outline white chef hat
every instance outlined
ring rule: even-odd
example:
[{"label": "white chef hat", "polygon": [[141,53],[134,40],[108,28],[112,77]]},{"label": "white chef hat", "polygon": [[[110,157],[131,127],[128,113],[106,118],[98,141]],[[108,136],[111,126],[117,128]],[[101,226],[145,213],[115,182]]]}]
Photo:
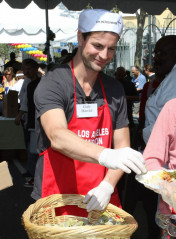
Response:
[{"label": "white chef hat", "polygon": [[119,35],[119,37],[121,36],[123,29],[123,23],[122,16],[116,13],[111,12],[107,10],[99,9],[88,9],[81,12],[81,13],[79,17],[78,26],[78,30],[79,30],[83,33],[89,32],[100,31],[106,31],[113,32]]}]

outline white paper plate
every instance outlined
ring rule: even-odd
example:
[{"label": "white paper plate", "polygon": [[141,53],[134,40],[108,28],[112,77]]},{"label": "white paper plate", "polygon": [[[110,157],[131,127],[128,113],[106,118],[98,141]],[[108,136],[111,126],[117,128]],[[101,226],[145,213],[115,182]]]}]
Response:
[{"label": "white paper plate", "polygon": [[[160,172],[166,171],[167,172],[172,172],[176,171],[176,170],[171,170],[165,169],[163,170],[149,171],[145,174],[136,175],[135,178],[138,182],[142,183],[143,185],[152,189],[159,189],[159,183],[164,179],[157,178],[157,174]],[[155,177],[156,175],[156,179]]]}]

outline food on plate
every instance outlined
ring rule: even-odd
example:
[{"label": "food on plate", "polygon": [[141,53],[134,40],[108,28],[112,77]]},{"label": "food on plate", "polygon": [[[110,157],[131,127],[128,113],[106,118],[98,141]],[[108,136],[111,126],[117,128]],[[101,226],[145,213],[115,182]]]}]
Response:
[{"label": "food on plate", "polygon": [[162,179],[167,181],[170,182],[175,180],[176,178],[176,172],[175,171],[173,172],[169,172],[163,171],[162,176],[161,174]]},{"label": "food on plate", "polygon": [[163,180],[168,182],[172,182],[176,180],[176,171],[174,170],[169,170],[165,169],[167,170],[148,171],[146,174],[136,175],[136,180],[148,187],[154,189],[159,189],[159,183]]},{"label": "food on plate", "polygon": [[152,179],[150,180],[155,179],[153,180],[158,179],[164,180],[170,182],[175,180],[176,178],[176,172],[167,172],[163,170],[164,171],[159,171],[157,174],[152,176],[151,178]]}]

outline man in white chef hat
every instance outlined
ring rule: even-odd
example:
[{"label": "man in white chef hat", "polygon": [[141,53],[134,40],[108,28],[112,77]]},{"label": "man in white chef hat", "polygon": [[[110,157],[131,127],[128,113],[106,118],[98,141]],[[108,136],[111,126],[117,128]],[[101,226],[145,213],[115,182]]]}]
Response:
[{"label": "man in white chef hat", "polygon": [[[87,211],[104,209],[109,202],[121,207],[116,186],[124,172],[129,173],[133,171],[138,174],[146,172],[143,158],[140,153],[130,148],[130,144],[125,94],[123,89],[119,82],[103,73],[104,67],[112,61],[118,42],[123,30],[123,23],[122,18],[119,14],[104,10],[98,9],[90,9],[84,11],[80,14],[78,26],[78,48],[76,53],[71,60],[47,73],[38,86],[35,92],[36,115],[37,119],[36,129],[38,136],[38,151],[40,158],[36,167],[36,172],[34,189],[32,196],[36,199],[58,193],[65,194],[77,194],[86,195],[84,202],[87,203]],[[80,215],[85,216],[83,212],[80,209]],[[79,209],[77,209],[75,214],[79,214]],[[70,213],[74,214],[74,209]]]}]

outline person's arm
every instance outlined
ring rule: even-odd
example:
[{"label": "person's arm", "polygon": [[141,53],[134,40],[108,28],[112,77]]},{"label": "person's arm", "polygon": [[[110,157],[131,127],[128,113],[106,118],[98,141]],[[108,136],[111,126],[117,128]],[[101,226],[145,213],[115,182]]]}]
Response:
[{"label": "person's arm", "polygon": [[96,144],[85,141],[85,140],[78,136],[67,128],[67,123],[64,112],[62,109],[53,109],[48,111],[41,116],[40,118],[42,126],[47,136],[51,143],[51,148],[71,158],[78,159],[76,160],[93,163],[98,163],[98,159],[100,155],[101,152],[103,151],[104,147],[96,145]]},{"label": "person's arm", "polygon": [[49,110],[42,114],[40,118],[42,126],[47,136],[50,141],[52,149],[61,153],[69,157],[80,161],[92,163],[98,163],[108,168],[115,169],[121,168],[125,172],[129,174],[132,170],[138,174],[142,172],[146,172],[144,161],[142,155],[138,152],[128,147],[123,148],[119,149],[108,149],[90,142],[88,142],[81,138],[76,134],[67,128],[67,123],[65,115],[63,109],[55,109]]},{"label": "person's arm", "polygon": [[[130,143],[129,128],[127,127],[123,127],[125,128],[115,130],[114,132],[113,141],[114,149],[116,149],[126,147],[130,147]],[[104,179],[105,180],[111,184],[114,188],[116,186],[122,176],[124,172],[123,171],[119,169],[115,170],[108,169],[108,171]]]},{"label": "person's arm", "polygon": [[27,91],[24,91],[23,97],[21,102],[20,103],[20,108],[18,114],[15,119],[15,121],[14,121],[16,125],[19,125],[21,121],[22,117],[25,112],[28,112],[27,101]]},{"label": "person's arm", "polygon": [[45,71],[40,67],[39,66],[38,71],[43,77],[45,75]]},{"label": "person's arm", "polygon": [[145,83],[145,84],[142,91],[141,96],[140,103],[139,114],[139,118],[138,120],[139,122],[143,120],[145,109],[145,107],[147,99],[147,92],[149,84],[149,82]]},{"label": "person's arm", "polygon": [[101,210],[106,207],[117,183],[123,174],[123,171],[130,173],[131,169],[137,173],[146,172],[143,159],[140,153],[129,148],[129,135],[128,128],[120,129],[122,130],[115,131],[113,139],[114,147],[120,149],[111,149],[105,148],[96,144],[86,141],[67,128],[67,123],[64,111],[57,108],[45,112],[40,118],[42,126],[45,132],[51,143],[51,148],[69,157],[80,161],[92,163],[98,163],[108,168],[111,168],[111,170],[109,169],[103,181],[96,187],[89,191],[84,200],[85,203],[89,202],[87,205],[87,211],[95,210]]},{"label": "person's arm", "polygon": [[[92,210],[103,210],[108,204],[111,198],[111,196],[117,184],[124,173],[123,171],[119,169],[115,170],[108,169],[107,173],[103,181],[96,187],[89,191],[84,200],[85,203],[89,203],[87,205],[87,210],[88,212]],[[114,131],[113,142],[114,148],[116,149],[130,146],[130,142],[129,131],[128,127],[125,127]]]},{"label": "person's arm", "polygon": [[169,103],[168,101],[169,104],[166,104],[160,113],[156,121],[149,139],[143,154],[144,158],[146,161],[146,165],[148,170],[154,170],[161,169],[165,166],[164,165],[168,163],[170,155],[169,151],[170,149],[170,145],[173,139],[174,139],[175,125],[175,120],[174,113],[173,108],[174,110],[174,105],[170,108]]},{"label": "person's arm", "polygon": [[19,111],[14,121],[16,125],[20,125],[21,119],[23,115],[25,112],[26,111]]},{"label": "person's arm", "polygon": [[23,84],[22,91],[24,92],[21,92],[20,108],[18,113],[16,117],[14,122],[15,122],[16,125],[19,125],[21,121],[23,114],[27,112],[28,111],[27,104],[27,87],[28,83],[27,85],[25,81],[25,85],[23,81],[24,86]]}]

